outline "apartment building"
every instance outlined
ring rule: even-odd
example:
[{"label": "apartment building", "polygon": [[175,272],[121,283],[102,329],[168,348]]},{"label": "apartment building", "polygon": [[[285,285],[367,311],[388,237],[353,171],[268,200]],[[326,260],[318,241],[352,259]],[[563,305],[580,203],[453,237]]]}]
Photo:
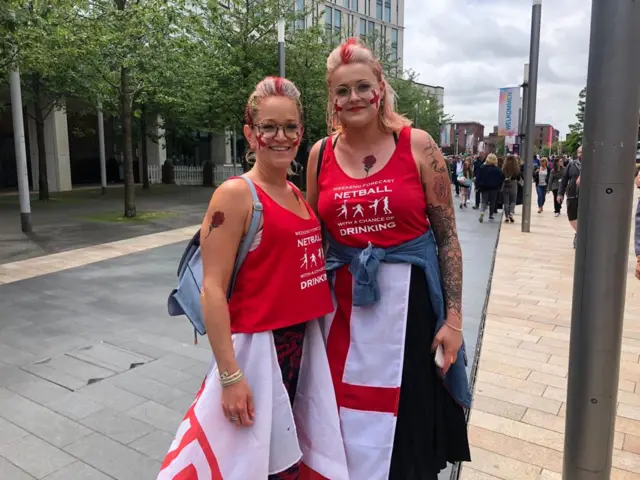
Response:
[{"label": "apartment building", "polygon": [[312,22],[316,20],[323,24],[328,32],[334,32],[336,43],[348,37],[358,36],[363,39],[372,39],[376,41],[371,46],[376,54],[398,64],[399,71],[403,70],[402,65],[404,38],[404,0],[296,0],[296,9],[302,11],[310,9],[311,13],[307,18],[298,20],[297,28],[305,28],[307,22]]},{"label": "apartment building", "polygon": [[559,131],[549,124],[536,124],[534,129],[533,138],[533,145],[539,149],[545,148],[549,148],[555,143],[559,142]]}]

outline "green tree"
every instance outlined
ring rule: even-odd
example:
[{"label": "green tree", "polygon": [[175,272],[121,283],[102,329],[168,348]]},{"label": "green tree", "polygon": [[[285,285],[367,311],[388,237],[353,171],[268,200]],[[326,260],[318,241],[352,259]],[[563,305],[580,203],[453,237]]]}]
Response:
[{"label": "green tree", "polygon": [[45,1],[33,0],[16,0],[11,2],[13,9],[9,16],[13,23],[8,33],[9,52],[14,53],[13,62],[20,69],[22,86],[23,102],[33,108],[26,110],[35,122],[38,159],[39,200],[48,200],[49,196],[44,129],[45,120],[55,108],[64,108],[66,98],[82,90],[82,82],[75,72],[75,66],[79,61],[79,56],[69,39],[69,32],[65,17],[72,7],[71,2],[64,0]]},{"label": "green tree", "polygon": [[154,0],[85,0],[76,6],[72,20],[76,48],[83,54],[84,74],[91,82],[92,88],[88,89],[88,102],[95,104],[100,99],[105,110],[118,113],[121,119],[125,178],[124,217],[134,217],[136,213],[133,162],[133,116],[139,117],[143,112],[167,110],[187,118],[193,118],[193,111],[202,106],[203,81],[200,58],[194,58],[194,44],[201,40],[195,34],[199,13],[194,2]]},{"label": "green tree", "polygon": [[584,133],[585,105],[586,107],[586,86],[580,92],[577,107],[577,112],[576,114],[577,122],[573,124],[569,125],[570,132],[567,137],[565,144],[566,153],[575,154],[580,144],[581,144]]},{"label": "green tree", "polygon": [[317,24],[304,30],[298,30],[292,35],[287,45],[286,66],[288,78],[295,83],[301,93],[302,102],[304,109],[304,118],[305,132],[303,141],[301,145],[301,153],[306,157],[308,148],[319,139],[327,135],[327,120],[326,116],[327,106],[326,59],[329,53],[329,46],[325,39],[324,29]]}]

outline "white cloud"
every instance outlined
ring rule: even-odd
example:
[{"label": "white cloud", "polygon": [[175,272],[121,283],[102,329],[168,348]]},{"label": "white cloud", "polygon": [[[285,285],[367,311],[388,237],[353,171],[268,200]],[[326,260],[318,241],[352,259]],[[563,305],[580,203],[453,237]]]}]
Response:
[{"label": "white cloud", "polygon": [[[531,0],[405,0],[404,64],[418,73],[420,82],[445,87],[445,111],[459,121],[478,121],[485,125],[485,132],[489,133],[497,122],[499,88],[519,85],[522,81],[524,63],[528,63],[531,10]],[[575,122],[578,94],[586,82],[590,19],[590,3],[583,0],[543,0],[536,123],[550,123],[564,135],[568,132],[568,125]]]}]

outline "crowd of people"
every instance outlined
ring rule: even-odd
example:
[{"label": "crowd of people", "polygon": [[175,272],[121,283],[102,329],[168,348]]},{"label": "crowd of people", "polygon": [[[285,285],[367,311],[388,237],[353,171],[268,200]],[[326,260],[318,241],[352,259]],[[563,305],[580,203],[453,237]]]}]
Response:
[{"label": "crowd of people", "polygon": [[[462,322],[462,256],[456,226],[454,202],[447,163],[432,137],[395,111],[394,91],[384,77],[382,65],[360,40],[349,39],[329,54],[327,68],[329,136],[315,143],[308,158],[306,198],[288,179],[303,133],[303,107],[299,90],[288,79],[269,77],[259,83],[247,104],[244,130],[254,167],[241,178],[231,178],[215,190],[201,228],[202,293],[194,302],[200,305],[214,361],[163,462],[158,480],[194,480],[202,478],[291,480],[317,478],[336,480],[434,480],[449,462],[471,461],[465,412],[471,405]],[[248,236],[250,247],[242,265],[236,270],[236,257]]]},{"label": "crowd of people", "polygon": [[[488,208],[489,220],[494,220],[497,212],[502,210],[505,223],[514,223],[514,206],[522,204],[524,180],[524,161],[516,155],[497,156],[492,153],[480,153],[476,155],[455,155],[447,157],[452,182],[455,187],[455,196],[460,199],[459,208],[466,209],[472,193],[475,190],[475,201],[472,209],[480,210],[479,221],[483,223]],[[567,155],[553,155],[541,158],[535,154],[533,160],[533,182],[535,186],[537,206],[537,214],[543,214],[547,196],[551,192],[553,199],[554,215],[559,218],[565,196],[567,215],[574,232],[577,232],[578,200],[582,153],[582,147],[579,147],[574,158]],[[574,235],[574,249],[576,239]]]}]

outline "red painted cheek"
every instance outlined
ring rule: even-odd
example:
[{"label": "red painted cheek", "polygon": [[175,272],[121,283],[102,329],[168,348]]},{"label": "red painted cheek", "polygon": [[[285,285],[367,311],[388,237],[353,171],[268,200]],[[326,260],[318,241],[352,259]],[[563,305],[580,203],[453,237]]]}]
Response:
[{"label": "red painted cheek", "polygon": [[338,101],[336,100],[335,99],[334,106],[334,111],[337,113],[343,111],[343,109],[342,107],[338,105]]},{"label": "red painted cheek", "polygon": [[267,146],[267,144],[264,140],[262,135],[260,134],[259,133],[256,137],[259,147],[261,147],[263,148]]},{"label": "red painted cheek", "polygon": [[298,147],[300,145],[301,141],[301,136],[297,136],[299,137],[293,142],[293,146],[295,147]]},{"label": "red painted cheek", "polygon": [[374,90],[373,93],[373,97],[370,101],[370,104],[375,106],[376,109],[378,109],[380,104],[380,96],[378,92]]}]

